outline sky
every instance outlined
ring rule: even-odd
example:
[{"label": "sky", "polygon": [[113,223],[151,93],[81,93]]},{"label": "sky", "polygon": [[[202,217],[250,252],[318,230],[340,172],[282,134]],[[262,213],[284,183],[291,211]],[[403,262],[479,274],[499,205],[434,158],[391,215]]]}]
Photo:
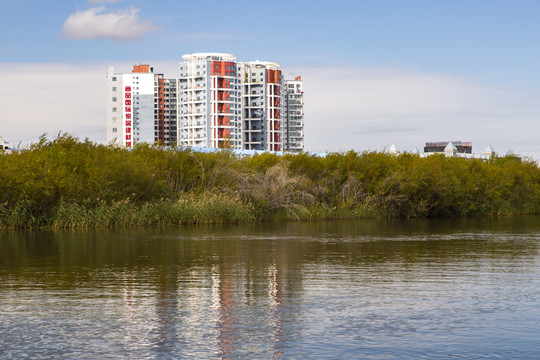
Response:
[{"label": "sky", "polygon": [[50,139],[63,132],[102,143],[106,142],[105,78],[108,66],[114,66],[117,72],[130,72],[133,64],[152,64],[157,72],[176,78],[181,55],[197,52],[220,52],[236,54],[238,61],[262,60],[280,63],[286,79],[301,75],[304,81],[305,143],[306,151],[382,151],[394,144],[402,151],[421,150],[427,141],[472,141],[474,153],[480,153],[490,144],[499,154],[514,153],[540,160],[540,0],[341,0],[327,1],[311,0],[237,1],[129,0],[0,0],[0,123],[0,136],[15,146],[33,143],[45,132]]}]

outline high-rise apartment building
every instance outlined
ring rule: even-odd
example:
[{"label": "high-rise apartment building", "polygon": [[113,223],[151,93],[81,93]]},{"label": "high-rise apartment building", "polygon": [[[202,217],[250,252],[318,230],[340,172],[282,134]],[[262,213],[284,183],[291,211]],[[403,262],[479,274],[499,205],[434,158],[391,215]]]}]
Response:
[{"label": "high-rise apartment building", "polygon": [[303,83],[301,77],[299,76],[292,80],[285,80],[285,106],[286,110],[285,118],[286,118],[284,147],[286,151],[297,152],[303,151],[304,147],[304,129],[303,96]]},{"label": "high-rise apartment building", "polygon": [[178,83],[179,135],[177,143],[181,146],[242,149],[241,108],[241,83],[235,56],[230,54],[214,53],[198,53],[182,56],[184,61],[180,63],[180,75]]},{"label": "high-rise apartment building", "polygon": [[282,105],[283,103],[283,95],[282,90],[283,82],[281,70],[279,70],[280,64],[272,62],[253,61],[240,64],[242,79],[243,99],[242,103],[243,115],[243,133],[244,149],[253,150],[283,151]]},{"label": "high-rise apartment building", "polygon": [[136,142],[160,142],[167,145],[198,147],[277,151],[303,151],[303,92],[301,79],[284,81],[279,63],[258,61],[238,62],[235,55],[222,53],[195,53],[183,56],[179,66],[179,77],[175,79],[165,79],[162,74],[155,74],[150,65],[135,65],[131,74],[116,74],[110,66],[107,77],[107,140],[130,148]]},{"label": "high-rise apartment building", "polygon": [[137,142],[155,143],[160,142],[167,145],[176,144],[177,122],[176,108],[177,104],[177,79],[164,79],[163,74],[155,74],[151,65],[134,65],[132,73],[115,73],[113,67],[109,67],[107,77],[107,143],[115,143],[127,147],[131,147]]},{"label": "high-rise apartment building", "polygon": [[162,108],[163,110],[158,127],[157,141],[161,142],[165,145],[177,145],[178,123],[178,112],[177,108],[178,98],[177,100],[178,92],[178,80],[174,78],[172,79],[163,79],[163,99]]}]

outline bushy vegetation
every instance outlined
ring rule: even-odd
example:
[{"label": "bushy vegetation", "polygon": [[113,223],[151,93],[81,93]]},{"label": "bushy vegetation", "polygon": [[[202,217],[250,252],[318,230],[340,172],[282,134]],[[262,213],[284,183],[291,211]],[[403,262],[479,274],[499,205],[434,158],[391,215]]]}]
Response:
[{"label": "bushy vegetation", "polygon": [[68,135],[60,135],[52,141],[43,137],[27,149],[11,154],[0,153],[0,228],[68,228],[248,222],[273,220],[372,217],[423,217],[446,216],[509,215],[540,213],[540,170],[536,162],[511,155],[486,161],[447,157],[436,155],[424,158],[411,154],[396,156],[375,152],[361,152],[333,153],[323,158],[306,154],[280,156],[268,154],[239,158],[228,152],[204,154],[185,149],[164,148],[159,146],[139,145],[130,150],[83,141]]}]

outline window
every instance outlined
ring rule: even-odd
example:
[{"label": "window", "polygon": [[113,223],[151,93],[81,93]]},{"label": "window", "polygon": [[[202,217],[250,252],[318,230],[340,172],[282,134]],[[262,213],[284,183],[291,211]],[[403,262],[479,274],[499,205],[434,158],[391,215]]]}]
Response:
[{"label": "window", "polygon": [[117,97],[112,97],[112,101],[115,102],[117,101]]},{"label": "window", "polygon": [[117,108],[115,107],[113,107],[112,110],[113,112],[117,112]]},{"label": "window", "polygon": [[112,77],[112,81],[117,81],[117,77]]},{"label": "window", "polygon": [[117,128],[112,128],[112,132],[115,133],[117,133]]},{"label": "window", "polygon": [[112,87],[112,91],[117,91],[117,87]]}]

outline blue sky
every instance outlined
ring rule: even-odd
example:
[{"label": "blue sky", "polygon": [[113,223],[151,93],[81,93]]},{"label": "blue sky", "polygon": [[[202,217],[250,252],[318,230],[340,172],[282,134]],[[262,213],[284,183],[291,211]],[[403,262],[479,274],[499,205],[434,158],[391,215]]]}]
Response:
[{"label": "blue sky", "polygon": [[[0,0],[0,46],[3,83],[0,88],[6,102],[0,109],[0,136],[13,143],[35,141],[40,134],[67,131],[99,142],[105,139],[104,80],[107,65],[114,65],[121,71],[128,71],[132,63],[151,63],[168,76],[176,76],[176,65],[182,54],[196,52],[224,52],[236,54],[241,62],[257,59],[281,62],[285,75],[304,75],[306,103],[306,150],[323,151],[382,149],[394,143],[402,150],[420,149],[425,141],[459,140],[472,141],[477,153],[490,143],[500,152],[512,151],[540,159],[540,0],[448,0],[310,1],[300,0],[256,2],[252,1],[147,1],[143,0],[107,1],[62,1]],[[6,105],[30,100],[19,92],[37,85],[29,109],[39,109],[39,114],[5,109]],[[70,79],[85,83],[77,86]],[[82,113],[74,119],[72,112]],[[59,118],[70,115],[69,121]]]}]

